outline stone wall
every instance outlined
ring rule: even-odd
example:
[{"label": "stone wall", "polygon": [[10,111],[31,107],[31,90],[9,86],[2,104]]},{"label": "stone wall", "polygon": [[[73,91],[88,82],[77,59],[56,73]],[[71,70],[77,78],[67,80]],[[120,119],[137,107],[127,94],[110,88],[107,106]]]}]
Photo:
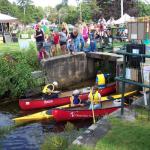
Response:
[{"label": "stone wall", "polygon": [[66,87],[82,81],[86,81],[87,80],[95,77],[94,62],[94,60],[92,59],[88,59],[86,58],[86,54],[81,52],[75,55],[71,55],[59,56],[54,58],[50,58],[44,62],[44,65],[43,65],[46,72],[47,78],[49,83],[54,81],[58,81],[61,88],[62,87]]}]

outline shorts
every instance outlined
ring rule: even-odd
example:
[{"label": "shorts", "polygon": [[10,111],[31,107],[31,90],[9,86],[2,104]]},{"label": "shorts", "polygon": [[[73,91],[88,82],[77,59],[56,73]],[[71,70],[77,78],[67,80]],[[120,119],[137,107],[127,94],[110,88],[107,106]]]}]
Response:
[{"label": "shorts", "polygon": [[40,51],[41,49],[42,47],[43,49],[43,42],[36,42],[37,50]]},{"label": "shorts", "polygon": [[61,42],[60,40],[60,45],[62,46],[67,44],[67,42]]},{"label": "shorts", "polygon": [[[101,104],[95,104],[93,107],[93,109],[100,109],[101,108]],[[92,110],[92,105],[91,103],[89,109]]]}]

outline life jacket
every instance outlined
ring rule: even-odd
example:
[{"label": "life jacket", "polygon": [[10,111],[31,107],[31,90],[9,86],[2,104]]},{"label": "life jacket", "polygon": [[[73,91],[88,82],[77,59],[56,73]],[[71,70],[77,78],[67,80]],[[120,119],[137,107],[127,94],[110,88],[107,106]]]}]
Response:
[{"label": "life jacket", "polygon": [[76,106],[76,104],[80,104],[81,101],[78,95],[74,95],[76,96],[73,96],[70,98],[71,104],[75,104]]},{"label": "life jacket", "polygon": [[101,85],[105,85],[106,81],[105,80],[104,74],[99,74],[97,75],[98,81],[98,86]]},{"label": "life jacket", "polygon": [[54,91],[54,85],[53,84],[49,84],[45,86],[44,85],[44,89],[43,87],[42,93],[47,94],[51,95],[50,94]]},{"label": "life jacket", "polygon": [[93,95],[91,90],[89,97],[91,101],[95,104],[99,104],[99,95],[98,91],[94,92],[96,93],[94,94]]}]

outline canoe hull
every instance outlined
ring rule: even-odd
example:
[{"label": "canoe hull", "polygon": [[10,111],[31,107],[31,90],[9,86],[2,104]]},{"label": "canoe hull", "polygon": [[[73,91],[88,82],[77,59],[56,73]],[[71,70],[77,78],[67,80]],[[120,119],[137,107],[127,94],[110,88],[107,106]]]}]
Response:
[{"label": "canoe hull", "polygon": [[[18,117],[11,120],[15,121],[15,123],[20,123],[18,124],[23,123],[24,123],[36,121],[47,120],[52,120],[53,118],[53,117],[50,112],[52,111],[50,110],[46,110],[36,113],[21,117]],[[69,103],[68,105],[64,105],[56,108],[69,108],[70,107]]]},{"label": "canoe hull", "polygon": [[[55,107],[68,104],[70,103],[70,96],[66,97],[64,97],[52,99],[47,100],[37,99],[20,99],[19,101],[19,105],[22,110],[27,110],[40,109],[44,108]],[[114,83],[113,85],[112,85],[101,90],[99,90],[100,94],[103,96],[113,93],[116,91],[116,87]],[[82,94],[81,93],[80,98],[82,101],[86,101],[88,98],[88,94],[90,93],[84,93],[86,94]]]},{"label": "canoe hull", "polygon": [[[93,117],[92,112],[93,111],[86,109],[88,110],[66,110],[58,109],[54,109],[53,111],[52,109],[52,114],[54,118],[57,122],[66,121],[70,121],[84,119],[89,119]],[[111,113],[115,111],[121,107],[119,106],[117,107],[106,108],[94,110],[95,117],[99,117],[110,114]]]},{"label": "canoe hull", "polygon": [[49,119],[53,119],[53,116],[48,114],[47,115],[47,111],[44,111],[30,115],[22,117],[15,118],[12,120],[16,122],[14,123],[25,123],[35,121],[45,120]]}]

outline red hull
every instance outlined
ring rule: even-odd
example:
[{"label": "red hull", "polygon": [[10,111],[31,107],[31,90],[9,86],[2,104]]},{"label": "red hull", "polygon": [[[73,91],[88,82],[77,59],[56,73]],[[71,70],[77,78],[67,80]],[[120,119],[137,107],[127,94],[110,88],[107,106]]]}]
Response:
[{"label": "red hull", "polygon": [[[20,99],[19,101],[19,105],[22,110],[28,110],[39,109],[53,107],[65,105],[70,103],[70,96],[68,97],[64,97],[52,99],[47,100],[37,99],[33,100],[35,99]],[[107,95],[115,92],[116,91],[116,87],[114,83],[113,85],[112,85],[101,90],[99,90],[99,91],[102,96],[106,96]],[[88,99],[88,94],[90,93],[86,93],[81,95],[80,94],[80,99],[83,101]]]},{"label": "red hull", "polygon": [[[58,109],[54,109],[53,111],[52,109],[52,114],[54,118],[57,122],[64,121],[70,121],[82,119],[88,119],[93,117],[92,112],[92,110],[87,110],[89,109],[83,110],[68,110]],[[95,117],[97,117],[107,115],[111,113],[120,108],[120,106],[116,107],[106,108],[94,110]]]}]

